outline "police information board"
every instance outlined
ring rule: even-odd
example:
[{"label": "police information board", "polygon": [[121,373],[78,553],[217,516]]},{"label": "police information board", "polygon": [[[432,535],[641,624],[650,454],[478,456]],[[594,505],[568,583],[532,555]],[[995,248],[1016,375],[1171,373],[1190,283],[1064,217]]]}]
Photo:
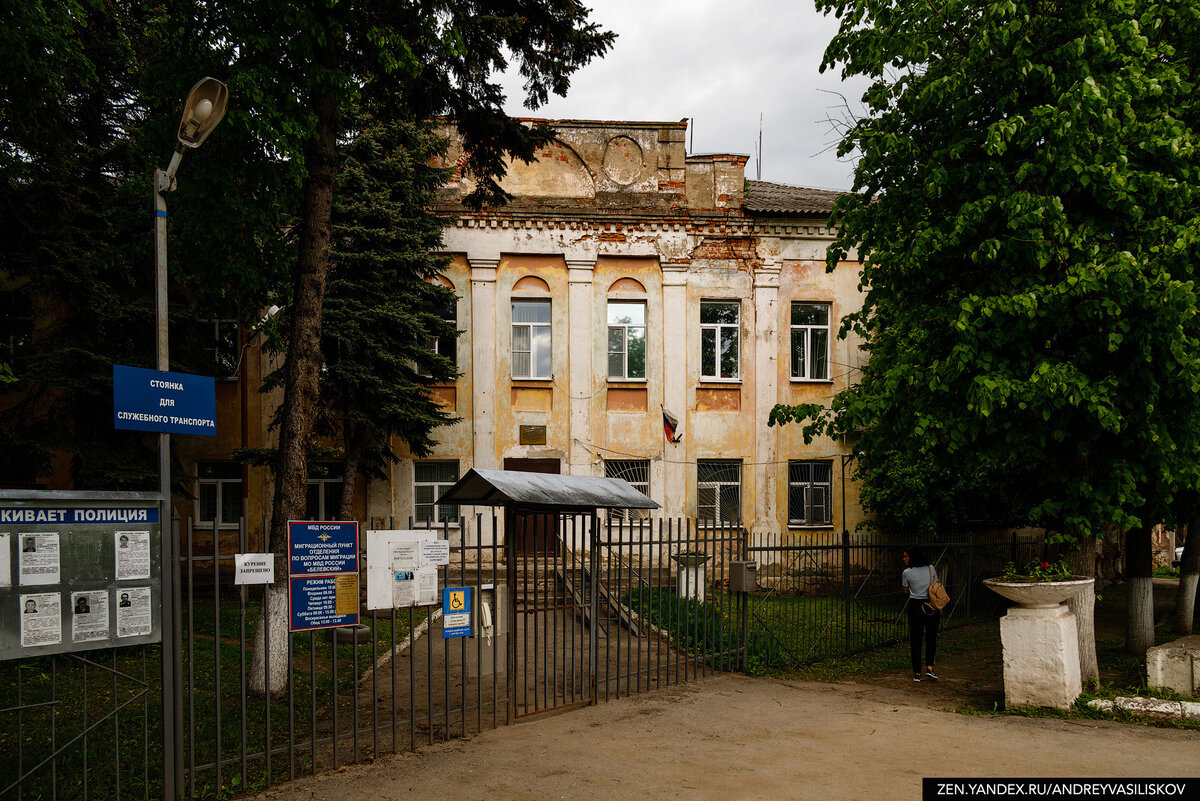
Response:
[{"label": "police information board", "polygon": [[161,530],[158,496],[134,493],[36,492],[0,491],[0,660],[161,641]]},{"label": "police information board", "polygon": [[289,521],[289,595],[291,630],[298,631],[356,625],[359,621],[358,550],[358,522]]},{"label": "police information board", "polygon": [[114,428],[155,432],[216,436],[215,379],[210,377],[117,365],[113,365]]}]

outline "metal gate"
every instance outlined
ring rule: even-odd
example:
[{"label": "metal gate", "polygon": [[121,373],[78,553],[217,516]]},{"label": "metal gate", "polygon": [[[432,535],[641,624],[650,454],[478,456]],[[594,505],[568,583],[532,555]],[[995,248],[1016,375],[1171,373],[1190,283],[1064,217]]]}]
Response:
[{"label": "metal gate", "polygon": [[[743,595],[725,592],[730,561],[742,555],[745,545],[741,529],[720,526],[694,527],[690,521],[632,521],[611,517],[602,523],[595,516],[517,509],[509,512],[507,525],[516,533],[507,550],[507,579],[512,590],[508,644],[510,719],[602,701],[685,681],[715,670],[741,669],[745,662],[744,636],[748,617]],[[538,547],[520,547],[535,540],[525,534],[531,530],[549,533]]]},{"label": "metal gate", "polygon": [[510,719],[516,719],[547,711],[591,703],[595,700],[594,628],[592,624],[592,549],[590,545],[591,517],[541,511],[513,510],[509,515],[514,536],[508,538],[507,575],[511,595],[509,635]]}]

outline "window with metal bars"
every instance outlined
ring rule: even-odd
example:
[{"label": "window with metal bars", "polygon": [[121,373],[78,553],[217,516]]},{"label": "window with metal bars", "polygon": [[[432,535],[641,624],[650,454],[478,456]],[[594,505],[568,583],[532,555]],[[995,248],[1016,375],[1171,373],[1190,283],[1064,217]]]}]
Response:
[{"label": "window with metal bars", "polygon": [[455,505],[437,505],[434,501],[455,484],[459,477],[459,466],[457,461],[419,461],[414,463],[414,517],[417,524],[427,526],[457,521],[459,516],[459,507]]},{"label": "window with metal bars", "polygon": [[[650,479],[650,460],[605,460],[605,477],[623,479],[640,492],[649,497]],[[608,514],[611,520],[635,520],[647,518],[651,510],[645,509],[611,509]]]},{"label": "window with metal bars", "polygon": [[831,524],[832,461],[788,461],[788,503],[789,525],[826,526]]},{"label": "window with metal bars", "polygon": [[701,521],[737,523],[741,520],[740,496],[741,462],[737,460],[699,460],[697,464],[697,516]]}]

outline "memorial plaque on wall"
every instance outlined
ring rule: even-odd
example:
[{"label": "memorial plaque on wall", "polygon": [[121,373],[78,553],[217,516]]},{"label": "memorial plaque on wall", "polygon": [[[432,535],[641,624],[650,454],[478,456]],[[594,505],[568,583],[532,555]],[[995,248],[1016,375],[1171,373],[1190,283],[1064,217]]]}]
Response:
[{"label": "memorial plaque on wall", "polygon": [[547,441],[547,428],[543,425],[521,425],[519,428],[519,444],[526,445],[545,445]]},{"label": "memorial plaque on wall", "polygon": [[102,494],[0,491],[0,660],[161,641],[161,531],[158,499],[154,496],[131,493]]}]

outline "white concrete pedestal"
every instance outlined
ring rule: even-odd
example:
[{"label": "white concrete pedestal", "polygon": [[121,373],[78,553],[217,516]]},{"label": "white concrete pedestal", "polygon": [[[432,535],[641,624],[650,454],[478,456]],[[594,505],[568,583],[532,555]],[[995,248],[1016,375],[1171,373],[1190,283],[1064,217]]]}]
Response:
[{"label": "white concrete pedestal", "polygon": [[1005,701],[1007,707],[1022,706],[1070,708],[1082,690],[1079,655],[1075,616],[1063,605],[1048,607],[1017,607],[1010,609],[1001,620]]}]

